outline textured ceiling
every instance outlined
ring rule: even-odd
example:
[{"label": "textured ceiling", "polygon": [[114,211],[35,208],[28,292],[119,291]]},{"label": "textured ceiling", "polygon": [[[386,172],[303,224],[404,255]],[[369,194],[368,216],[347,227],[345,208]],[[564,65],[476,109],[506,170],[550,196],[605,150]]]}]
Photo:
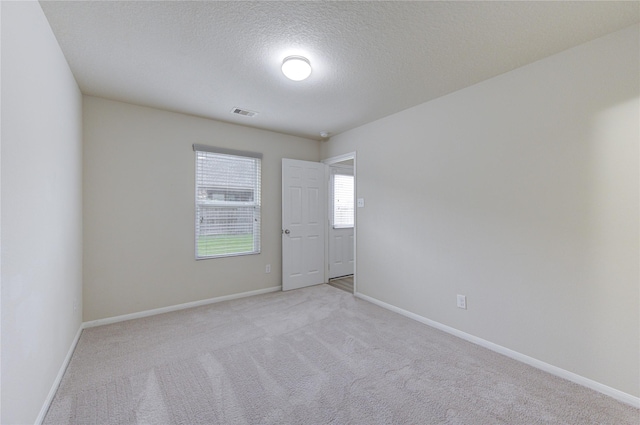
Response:
[{"label": "textured ceiling", "polygon": [[[317,139],[321,130],[336,134],[468,86],[625,27],[640,22],[640,2],[528,2],[524,1],[424,2],[250,2],[44,1],[40,2],[83,93],[138,104]],[[288,81],[279,70],[283,58],[294,53],[306,56],[314,67],[310,78],[301,82]],[[252,118],[230,114],[234,106],[260,112]]]}]

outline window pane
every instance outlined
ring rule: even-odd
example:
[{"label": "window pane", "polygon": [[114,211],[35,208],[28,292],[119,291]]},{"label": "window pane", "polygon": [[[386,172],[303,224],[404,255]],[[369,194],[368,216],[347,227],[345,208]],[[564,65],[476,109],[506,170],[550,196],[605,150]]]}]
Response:
[{"label": "window pane", "polygon": [[196,151],[196,258],[207,258],[221,256],[260,253],[260,185],[261,163],[260,159],[231,155]]},{"label": "window pane", "polygon": [[335,228],[353,227],[354,223],[354,180],[353,176],[349,175],[336,174],[334,177],[334,195],[333,222]]}]

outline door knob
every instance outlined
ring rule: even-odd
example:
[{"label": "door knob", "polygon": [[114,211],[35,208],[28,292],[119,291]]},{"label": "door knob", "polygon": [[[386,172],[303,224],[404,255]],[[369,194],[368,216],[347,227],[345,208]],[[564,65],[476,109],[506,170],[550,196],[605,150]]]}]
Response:
[{"label": "door knob", "polygon": [[284,233],[288,235],[290,234],[290,230],[289,229],[285,229],[287,230],[284,230]]}]

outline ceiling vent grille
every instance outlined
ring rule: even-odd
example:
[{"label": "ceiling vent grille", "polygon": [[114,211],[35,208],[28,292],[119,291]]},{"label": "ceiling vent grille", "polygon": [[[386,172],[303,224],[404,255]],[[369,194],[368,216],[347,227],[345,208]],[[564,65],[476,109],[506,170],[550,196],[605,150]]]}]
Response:
[{"label": "ceiling vent grille", "polygon": [[235,107],[234,107],[231,112],[234,114],[250,117],[253,117],[257,115],[259,113],[257,112],[248,110]]}]

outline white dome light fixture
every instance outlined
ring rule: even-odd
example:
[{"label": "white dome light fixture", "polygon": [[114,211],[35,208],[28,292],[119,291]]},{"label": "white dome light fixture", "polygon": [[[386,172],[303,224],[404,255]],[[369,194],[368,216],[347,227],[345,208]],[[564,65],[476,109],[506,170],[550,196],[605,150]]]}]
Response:
[{"label": "white dome light fixture", "polygon": [[283,60],[282,69],[283,74],[288,78],[294,81],[301,81],[309,77],[311,73],[311,66],[309,60],[304,57],[300,56],[288,56]]}]

